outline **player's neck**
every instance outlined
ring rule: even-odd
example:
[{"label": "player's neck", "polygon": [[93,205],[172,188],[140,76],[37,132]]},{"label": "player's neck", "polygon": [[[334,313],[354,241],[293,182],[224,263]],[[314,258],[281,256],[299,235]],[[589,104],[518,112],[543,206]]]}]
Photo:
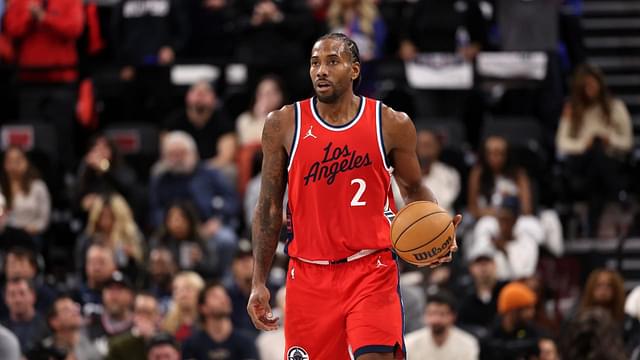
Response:
[{"label": "player's neck", "polygon": [[321,118],[333,125],[341,125],[350,121],[355,117],[359,110],[360,104],[360,97],[356,96],[353,92],[348,92],[332,103],[324,103],[318,100],[316,104],[316,107]]}]

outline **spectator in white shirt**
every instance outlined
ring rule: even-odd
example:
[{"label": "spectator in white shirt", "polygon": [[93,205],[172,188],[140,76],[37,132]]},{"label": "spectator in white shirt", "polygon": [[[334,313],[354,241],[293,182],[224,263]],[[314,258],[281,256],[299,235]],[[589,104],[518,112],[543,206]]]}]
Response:
[{"label": "spectator in white shirt", "polygon": [[497,268],[497,275],[499,280],[515,280],[531,277],[535,272],[538,261],[539,245],[544,239],[544,231],[537,219],[532,216],[519,216],[519,200],[515,197],[507,197],[497,210],[495,217],[484,217],[479,220],[474,230],[474,240],[468,253],[472,254],[480,252],[486,252],[493,253]]},{"label": "spectator in white shirt", "polygon": [[426,360],[430,359],[445,360],[465,360],[478,359],[479,353],[479,346],[477,341],[473,336],[454,326],[456,318],[455,303],[452,295],[445,292],[441,292],[433,295],[429,296],[424,314],[424,320],[427,327],[413,332],[407,335],[406,340],[406,347],[408,358],[415,360]]},{"label": "spectator in white shirt", "polygon": [[460,176],[456,169],[439,161],[442,145],[440,139],[430,130],[423,129],[418,131],[417,138],[417,152],[421,165],[423,174],[422,179],[423,184],[429,187],[437,196],[440,206],[452,212],[452,207],[460,192]]}]

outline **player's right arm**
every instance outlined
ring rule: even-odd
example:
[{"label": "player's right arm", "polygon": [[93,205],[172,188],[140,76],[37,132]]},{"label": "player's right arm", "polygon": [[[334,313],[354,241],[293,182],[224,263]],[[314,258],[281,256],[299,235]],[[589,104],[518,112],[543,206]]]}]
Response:
[{"label": "player's right arm", "polygon": [[283,204],[283,198],[286,185],[287,155],[286,144],[291,135],[294,115],[292,106],[286,106],[280,110],[270,113],[267,118],[262,135],[262,143],[263,159],[261,181],[261,188],[252,226],[252,236],[254,260],[254,269],[252,281],[252,290],[247,307],[248,312],[256,328],[263,330],[276,330],[278,319],[273,319],[269,304],[270,294],[266,286],[266,282],[277,245],[282,225]]}]

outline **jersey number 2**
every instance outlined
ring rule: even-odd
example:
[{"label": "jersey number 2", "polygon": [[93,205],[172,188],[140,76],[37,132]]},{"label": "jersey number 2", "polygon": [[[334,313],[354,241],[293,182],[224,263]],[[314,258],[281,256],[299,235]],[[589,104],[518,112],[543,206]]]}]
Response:
[{"label": "jersey number 2", "polygon": [[360,200],[362,196],[366,189],[366,182],[362,179],[358,178],[351,180],[351,185],[356,184],[358,184],[358,189],[355,194],[351,202],[351,206],[366,206],[366,202]]}]

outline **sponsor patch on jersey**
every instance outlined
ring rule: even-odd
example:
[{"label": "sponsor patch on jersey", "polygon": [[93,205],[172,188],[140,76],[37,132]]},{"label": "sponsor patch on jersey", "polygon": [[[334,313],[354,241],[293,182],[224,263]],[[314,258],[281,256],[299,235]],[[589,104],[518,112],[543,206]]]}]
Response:
[{"label": "sponsor patch on jersey", "polygon": [[296,346],[292,346],[287,352],[287,360],[309,360],[310,358],[306,350],[305,351],[302,347]]}]

